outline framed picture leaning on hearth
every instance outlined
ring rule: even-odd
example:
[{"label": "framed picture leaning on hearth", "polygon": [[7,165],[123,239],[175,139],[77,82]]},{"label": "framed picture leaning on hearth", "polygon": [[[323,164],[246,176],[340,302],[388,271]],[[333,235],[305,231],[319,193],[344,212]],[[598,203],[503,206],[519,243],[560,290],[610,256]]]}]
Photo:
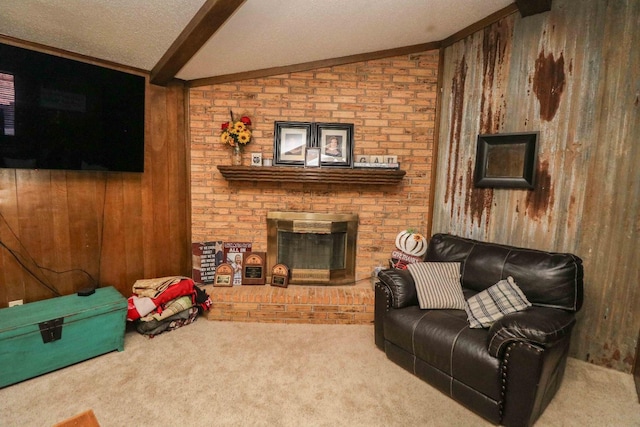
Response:
[{"label": "framed picture leaning on hearth", "polygon": [[305,166],[305,151],[307,147],[310,147],[313,139],[313,128],[312,123],[304,122],[294,122],[276,121],[274,124],[274,158],[273,162],[274,166]]},{"label": "framed picture leaning on hearth", "polygon": [[334,167],[353,167],[353,140],[354,124],[330,123],[315,123],[316,146],[320,147],[321,161],[321,166]]}]

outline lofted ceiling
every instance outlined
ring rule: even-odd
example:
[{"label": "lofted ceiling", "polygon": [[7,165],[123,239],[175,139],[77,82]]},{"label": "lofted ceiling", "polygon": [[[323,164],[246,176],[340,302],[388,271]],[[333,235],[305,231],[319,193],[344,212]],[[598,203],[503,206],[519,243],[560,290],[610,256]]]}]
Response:
[{"label": "lofted ceiling", "polygon": [[[516,10],[512,0],[99,0],[0,0],[0,35],[151,72],[152,81],[162,84],[174,78],[190,81],[214,78],[223,81],[225,76],[269,70],[341,58],[345,61],[352,57],[365,54],[372,57],[401,49],[417,51],[437,47],[439,42],[505,8]],[[516,0],[537,3],[552,0]]]}]

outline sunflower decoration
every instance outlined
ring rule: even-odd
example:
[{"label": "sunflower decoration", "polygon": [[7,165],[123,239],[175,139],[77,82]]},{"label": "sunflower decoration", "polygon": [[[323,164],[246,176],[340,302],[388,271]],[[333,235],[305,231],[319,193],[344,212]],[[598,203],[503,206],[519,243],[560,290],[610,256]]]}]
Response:
[{"label": "sunflower decoration", "polygon": [[252,133],[250,128],[252,123],[249,117],[243,116],[238,120],[234,120],[233,112],[230,110],[231,121],[222,124],[221,129],[220,141],[224,144],[234,147],[234,150],[238,150],[243,146],[247,145],[251,141]]}]

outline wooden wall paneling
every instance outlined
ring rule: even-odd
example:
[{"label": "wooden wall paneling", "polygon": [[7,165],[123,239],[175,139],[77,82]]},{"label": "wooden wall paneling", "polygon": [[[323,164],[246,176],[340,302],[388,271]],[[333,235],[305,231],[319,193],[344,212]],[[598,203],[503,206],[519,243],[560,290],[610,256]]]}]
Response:
[{"label": "wooden wall paneling", "polygon": [[[104,203],[104,180],[103,175],[96,172],[70,172],[66,172],[67,177],[69,222],[71,237],[71,250],[74,255],[74,267],[85,271],[97,280],[99,273],[99,263],[102,228],[102,214]],[[93,284],[90,279],[85,277],[81,283],[82,288]]]},{"label": "wooden wall paneling", "polygon": [[[127,280],[127,259],[130,255],[126,248],[126,241],[127,231],[125,225],[129,220],[130,213],[124,203],[123,175],[104,175],[104,186],[105,184],[102,231],[102,242],[100,250],[100,267],[98,280],[101,286],[112,286],[122,290]],[[129,292],[124,295],[129,296]]]},{"label": "wooden wall paneling", "polygon": [[[0,219],[0,241],[10,249],[19,253],[21,248],[14,234],[19,232],[19,222],[18,218],[16,174],[15,170],[5,169],[0,169],[0,212],[3,216]],[[2,271],[0,271],[0,303],[24,298],[26,282],[32,280],[22,268],[18,264],[7,248],[0,247],[0,256]]]},{"label": "wooden wall paneling", "polygon": [[[170,84],[167,88],[167,109],[169,116],[173,120],[168,120],[169,148],[170,155],[168,159],[169,164],[168,176],[169,192],[172,196],[170,203],[170,210],[175,213],[169,217],[172,240],[186,242],[191,247],[190,238],[191,234],[190,219],[190,190],[189,167],[187,128],[187,91],[183,84]],[[184,267],[188,275],[190,275],[191,265],[191,250],[171,251],[173,268],[185,274]]]},{"label": "wooden wall paneling", "polygon": [[169,223],[169,217],[172,196],[169,192],[169,169],[168,165],[169,135],[167,127],[168,116],[167,105],[167,90],[154,85],[150,87],[149,95],[150,105],[154,112],[151,121],[151,127],[149,135],[150,148],[153,153],[153,161],[150,165],[146,177],[150,178],[147,184],[147,189],[152,196],[145,208],[152,220],[148,229],[150,240],[149,239],[150,248],[155,255],[164,254],[160,259],[156,256],[152,257],[155,265],[148,271],[154,271],[157,276],[171,275],[170,261],[167,257],[167,248],[171,246]]},{"label": "wooden wall paneling", "polygon": [[[51,268],[61,273],[60,274],[48,273],[47,274],[57,286],[62,294],[74,293],[76,284],[82,284],[87,277],[79,271],[74,271],[76,259],[71,250],[71,235],[69,217],[69,202],[66,175],[64,171],[51,171],[50,190],[50,198],[48,202],[51,207],[52,215],[50,243],[52,247],[50,251],[55,255],[55,261],[50,264]],[[86,281],[85,287],[89,284],[94,285]]]},{"label": "wooden wall paneling", "polygon": [[[20,199],[18,205],[18,228],[16,232],[19,239],[20,253],[24,263],[40,280],[57,289],[57,285],[49,280],[48,276],[43,273],[39,266],[52,267],[47,258],[46,252],[54,249],[48,240],[42,240],[46,233],[45,229],[51,226],[48,210],[44,203],[50,192],[50,171],[21,170],[16,172],[16,188]],[[25,295],[23,299],[28,302],[52,297],[56,295],[37,281],[32,279],[25,282]]]},{"label": "wooden wall paneling", "polygon": [[145,229],[143,225],[145,221],[143,213],[143,194],[142,187],[143,175],[135,174],[131,174],[123,177],[123,196],[121,209],[126,212],[122,230],[121,238],[124,243],[124,251],[121,255],[124,259],[126,268],[124,272],[125,276],[118,283],[118,287],[125,296],[130,296],[133,283],[137,280],[145,277],[144,261],[145,257],[145,250],[143,237]]}]

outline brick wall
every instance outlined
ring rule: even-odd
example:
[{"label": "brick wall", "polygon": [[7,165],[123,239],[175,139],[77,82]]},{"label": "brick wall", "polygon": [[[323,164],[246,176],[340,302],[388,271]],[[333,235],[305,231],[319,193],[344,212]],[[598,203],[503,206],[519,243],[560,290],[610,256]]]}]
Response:
[{"label": "brick wall", "polygon": [[[432,189],[430,180],[433,157],[438,51],[428,52],[270,77],[190,89],[192,241],[251,241],[255,250],[266,251],[266,214],[270,211],[297,211],[355,213],[359,215],[356,272],[356,280],[368,280],[375,265],[386,265],[397,233],[409,226],[427,234],[426,224],[429,211],[429,196]],[[253,141],[246,147],[245,164],[249,164],[249,152],[262,152],[264,158],[273,158],[273,121],[298,121],[354,123],[354,155],[395,154],[407,174],[401,184],[385,188],[352,185],[346,182],[342,185],[328,185],[304,183],[272,183],[226,182],[215,166],[231,164],[231,149],[218,142],[221,123],[229,120],[229,108],[237,115],[248,115],[253,121]]]},{"label": "brick wall", "polygon": [[374,320],[374,292],[370,284],[363,282],[355,286],[291,286],[284,288],[266,286],[204,287],[214,303],[206,315],[209,320],[255,322],[345,324],[371,324]]}]

